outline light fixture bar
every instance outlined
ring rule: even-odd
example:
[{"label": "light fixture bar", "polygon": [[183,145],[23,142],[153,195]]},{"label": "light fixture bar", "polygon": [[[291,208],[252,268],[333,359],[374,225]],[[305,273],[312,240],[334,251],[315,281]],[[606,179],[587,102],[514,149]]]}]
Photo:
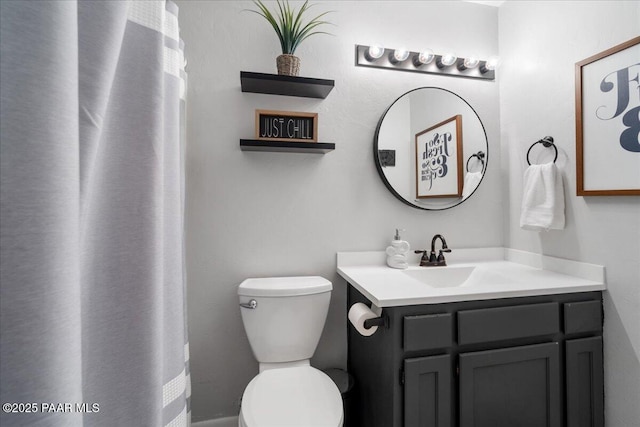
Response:
[{"label": "light fixture bar", "polygon": [[[391,60],[396,49],[385,48],[383,53],[378,59],[370,58],[367,53],[370,46],[360,45],[356,45],[356,65],[360,66],[423,73],[445,75],[455,77],[461,77],[491,80],[495,80],[495,68],[486,67],[487,60],[480,60],[479,65],[472,68],[458,67],[455,65],[439,68],[437,64],[440,63],[443,55],[435,54],[435,59],[426,64],[421,64],[417,58],[421,52],[409,52],[408,59],[403,61],[395,62]],[[465,58],[458,58],[458,63],[463,63]]]}]

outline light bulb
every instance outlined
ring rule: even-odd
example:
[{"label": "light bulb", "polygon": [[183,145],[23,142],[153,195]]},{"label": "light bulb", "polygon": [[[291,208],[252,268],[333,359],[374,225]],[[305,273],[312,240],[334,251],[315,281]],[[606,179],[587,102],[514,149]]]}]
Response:
[{"label": "light bulb", "polygon": [[472,56],[465,58],[463,62],[463,66],[467,69],[471,69],[476,67],[480,63],[479,59],[475,56]]},{"label": "light bulb", "polygon": [[428,64],[433,61],[433,60],[435,56],[432,50],[428,49],[427,49],[423,51],[422,51],[414,57],[414,65],[417,67]]},{"label": "light bulb", "polygon": [[497,67],[499,63],[499,58],[494,56],[495,57],[490,57],[481,67],[480,69],[482,73],[486,73],[486,72],[495,70]]},{"label": "light bulb", "polygon": [[378,45],[371,45],[373,46],[369,46],[366,52],[366,56],[369,61],[371,61],[379,59],[384,53],[385,49],[382,47]]},{"label": "light bulb", "polygon": [[392,57],[390,57],[391,62],[396,63],[402,62],[406,60],[407,59],[409,55],[409,51],[403,48],[399,48],[401,49],[395,49],[393,52]]},{"label": "light bulb", "polygon": [[447,67],[453,65],[457,60],[457,56],[453,53],[447,53],[443,55],[442,55],[438,61],[438,66],[441,68]]}]

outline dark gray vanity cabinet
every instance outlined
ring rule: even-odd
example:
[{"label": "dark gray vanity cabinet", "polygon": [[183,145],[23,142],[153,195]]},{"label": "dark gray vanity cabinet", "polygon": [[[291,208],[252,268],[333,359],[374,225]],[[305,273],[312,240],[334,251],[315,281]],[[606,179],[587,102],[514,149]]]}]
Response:
[{"label": "dark gray vanity cabinet", "polygon": [[[349,345],[348,368],[356,379],[349,427],[586,427],[603,427],[602,292],[590,292],[557,295],[392,307],[384,308],[383,313],[388,319],[388,327],[381,326],[373,336],[364,337],[349,326],[348,337]],[[356,288],[349,286],[349,306],[357,302],[370,303]]]}]

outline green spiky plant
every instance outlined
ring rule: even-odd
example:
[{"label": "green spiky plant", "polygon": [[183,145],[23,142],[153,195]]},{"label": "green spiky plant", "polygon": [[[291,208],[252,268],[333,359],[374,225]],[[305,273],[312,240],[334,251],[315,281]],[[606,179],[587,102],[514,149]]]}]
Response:
[{"label": "green spiky plant", "polygon": [[249,10],[265,18],[271,25],[275,31],[279,39],[283,54],[293,55],[295,51],[302,41],[315,34],[331,34],[323,31],[317,31],[316,28],[322,25],[330,23],[321,19],[326,15],[332,11],[325,12],[318,15],[305,24],[303,24],[303,16],[313,5],[306,1],[299,10],[290,7],[288,0],[277,1],[278,9],[275,14],[271,13],[261,0],[254,0],[254,4],[257,6],[258,10]]}]

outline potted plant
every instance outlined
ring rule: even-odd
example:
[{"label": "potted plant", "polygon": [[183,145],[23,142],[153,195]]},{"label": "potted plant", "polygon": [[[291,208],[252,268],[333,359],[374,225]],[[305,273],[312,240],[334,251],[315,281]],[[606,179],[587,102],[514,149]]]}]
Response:
[{"label": "potted plant", "polygon": [[265,18],[271,25],[275,31],[281,44],[282,52],[276,59],[278,74],[283,75],[297,76],[299,72],[300,62],[300,58],[294,55],[295,51],[302,41],[315,34],[330,34],[322,31],[317,31],[316,28],[324,24],[330,24],[326,21],[320,19],[330,12],[321,13],[313,18],[304,25],[303,20],[304,16],[313,5],[306,1],[298,11],[289,5],[288,0],[281,1],[277,1],[278,10],[274,13],[271,13],[261,0],[254,0],[254,4],[257,6],[258,10],[249,10]]}]

